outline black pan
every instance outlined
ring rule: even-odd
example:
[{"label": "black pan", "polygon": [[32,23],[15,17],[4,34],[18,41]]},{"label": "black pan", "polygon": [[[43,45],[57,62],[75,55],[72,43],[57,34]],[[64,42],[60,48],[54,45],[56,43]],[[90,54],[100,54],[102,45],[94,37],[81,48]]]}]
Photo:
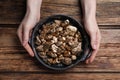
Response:
[{"label": "black pan", "polygon": [[[45,66],[50,69],[57,70],[65,70],[74,66],[80,62],[83,61],[85,61],[91,54],[92,49],[90,45],[90,41],[89,37],[81,24],[79,23],[74,19],[68,16],[62,15],[54,15],[49,17],[43,21],[38,23],[33,30],[31,38],[29,44],[30,42],[31,48],[32,46],[33,51],[35,54],[36,59]],[[81,34],[82,38],[82,50],[84,51],[82,51],[80,56],[76,58],[78,59],[77,60],[73,61],[71,65],[67,65],[61,64],[50,65],[44,62],[40,56],[39,55],[36,49],[34,48],[36,47],[35,43],[36,37],[39,33],[39,31],[37,30],[41,29],[43,24],[50,23],[54,21],[55,20],[57,19],[58,20],[63,20],[64,22],[67,18],[73,26],[77,27]]]}]

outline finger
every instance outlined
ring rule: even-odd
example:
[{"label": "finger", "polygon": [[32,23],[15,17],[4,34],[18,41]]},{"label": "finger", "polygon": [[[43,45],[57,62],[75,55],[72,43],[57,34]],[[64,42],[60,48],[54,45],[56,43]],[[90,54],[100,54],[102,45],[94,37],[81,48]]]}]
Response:
[{"label": "finger", "polygon": [[93,52],[92,50],[91,56],[84,62],[87,64],[92,63],[95,58],[96,55],[98,50],[94,50]]},{"label": "finger", "polygon": [[97,42],[98,48],[97,46],[98,50],[100,46],[101,36],[100,32],[98,32],[97,40],[98,38]]},{"label": "finger", "polygon": [[22,45],[22,30],[20,25],[17,31],[17,34],[19,39]]},{"label": "finger", "polygon": [[96,35],[96,49],[99,50],[101,37],[99,30]]},{"label": "finger", "polygon": [[22,41],[23,45],[24,46],[28,43],[29,39],[29,30],[28,29],[24,29],[23,36],[23,43]]},{"label": "finger", "polygon": [[30,34],[29,30],[30,31],[29,29],[24,29],[24,30],[23,34],[24,32],[23,37],[23,46],[27,51],[30,55],[31,56],[32,56],[33,58],[34,54],[29,44],[28,43]]},{"label": "finger", "polygon": [[88,62],[91,63],[92,63],[95,58],[98,51],[97,49],[93,51],[92,50],[92,55],[90,57]]},{"label": "finger", "polygon": [[96,49],[97,48],[97,44],[96,46],[97,43],[96,40],[97,36],[96,33],[93,33],[90,35],[91,39],[91,43],[92,49]]},{"label": "finger", "polygon": [[96,36],[97,34],[96,38],[97,36],[96,41],[96,46],[97,48],[92,51],[92,54],[89,59],[86,60],[86,63],[90,63],[93,62],[94,59],[99,49],[101,37],[99,32],[97,32]]},{"label": "finger", "polygon": [[34,54],[29,44],[28,43],[23,47],[26,49],[30,56],[34,57]]},{"label": "finger", "polygon": [[89,59],[88,59],[84,62],[87,64],[89,64]]}]

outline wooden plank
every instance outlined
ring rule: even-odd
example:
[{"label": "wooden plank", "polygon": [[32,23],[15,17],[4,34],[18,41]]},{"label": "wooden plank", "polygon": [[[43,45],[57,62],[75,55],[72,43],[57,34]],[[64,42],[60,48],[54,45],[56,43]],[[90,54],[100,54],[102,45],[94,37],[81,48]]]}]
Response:
[{"label": "wooden plank", "polygon": [[120,80],[120,74],[112,73],[81,73],[83,74],[79,73],[62,73],[50,74],[46,74],[32,73],[21,73],[23,74],[19,73],[8,73],[4,74],[1,74],[0,76],[0,80],[22,80],[20,79],[25,80]]},{"label": "wooden plank", "polygon": [[1,27],[0,30],[0,39],[1,37],[0,42],[1,46],[16,46],[14,45],[18,46],[16,45],[21,45],[17,36],[17,32],[16,34],[17,30],[16,28],[11,28],[3,27],[5,28]]},{"label": "wooden plank", "polygon": [[[84,64],[85,63],[80,63],[74,67],[63,72],[57,72],[46,68],[39,63],[35,58],[31,58],[21,45],[16,34],[16,32],[18,25],[22,19],[25,13],[25,4],[26,0],[13,0],[15,1],[9,0],[1,0],[0,3],[0,11],[1,9],[0,16],[0,80],[17,80],[15,79],[21,80],[19,79],[26,80],[54,80],[104,80],[120,80],[120,29],[120,10],[119,6],[120,4],[120,0],[97,0],[97,19],[102,35],[102,39],[100,49],[94,62],[88,65]],[[52,0],[54,1],[48,0],[43,0],[42,8],[41,13],[41,20],[42,20],[48,16],[56,14],[63,14],[68,15],[76,19],[76,20],[81,21],[81,13],[80,15],[78,0]]]},{"label": "wooden plank", "polygon": [[[1,58],[0,61],[0,72],[9,72],[13,71],[14,73],[14,71],[19,72],[27,72],[25,71],[29,72],[31,71],[34,72],[55,72],[52,70],[48,69],[38,62],[36,59],[28,57],[29,56],[24,56],[24,54],[20,54],[23,56],[23,59],[7,59],[7,58],[2,60]],[[65,71],[66,72],[87,72],[85,73],[90,72],[115,72],[119,73],[118,72],[120,73],[120,57],[96,57],[94,62],[90,64],[87,65],[83,63],[80,63],[75,66],[72,68]]]},{"label": "wooden plank", "polygon": [[0,3],[0,11],[1,9],[0,14],[0,24],[10,24],[17,23],[21,21],[23,16],[24,16],[25,12],[25,5],[26,7],[25,2],[27,0],[19,0],[21,1],[17,0],[12,1],[10,0],[1,0]]},{"label": "wooden plank", "polygon": [[[102,39],[101,44],[100,53],[102,53],[104,54],[99,54],[102,56],[106,56],[104,55],[109,56],[119,56],[120,44],[120,29],[111,29],[105,30],[107,29],[101,29],[102,35]],[[22,53],[25,53],[25,51],[22,47],[16,34],[16,30],[18,29],[14,28],[8,28],[6,27],[2,28],[1,26],[0,31],[0,39],[1,37],[0,41],[0,45],[1,43],[0,48],[0,53],[5,53],[6,56],[8,52],[9,53],[20,53],[18,52]],[[110,55],[109,55],[103,53],[115,53]]]},{"label": "wooden plank", "polygon": [[[5,59],[23,59],[25,56],[26,58],[29,57],[27,53],[22,46],[6,46],[4,47],[0,47],[0,59],[4,60]],[[120,44],[116,43],[117,44],[101,44],[100,49],[97,55],[97,57],[120,57]]]},{"label": "wooden plank", "polygon": [[120,29],[103,29],[99,30],[101,31],[102,38],[101,43],[120,43]]},{"label": "wooden plank", "polygon": [[[78,20],[79,22],[80,20],[81,15],[80,13],[78,0],[66,0],[68,1],[62,0],[56,0],[58,1],[54,0],[53,1],[47,0],[43,0],[43,2],[41,12],[41,20],[51,15],[58,14],[63,14],[68,15]],[[120,1],[118,0],[113,0],[115,1],[109,0],[104,0],[106,1],[101,0],[97,0],[97,20],[99,25],[120,25],[120,13],[119,15],[120,10],[119,5],[120,5]],[[0,13],[1,17],[0,18],[0,24],[19,24],[23,17],[25,13],[25,5],[26,1],[24,0],[19,0],[21,1],[15,0],[14,1],[8,0],[1,0],[0,3],[1,12]],[[5,4],[7,5],[4,5]]]},{"label": "wooden plank", "polygon": [[[0,47],[3,46],[20,46],[21,45],[18,38],[16,34],[17,29],[17,25],[16,28],[11,28],[3,27],[5,28],[1,27],[0,28],[0,36],[1,40],[0,38],[0,45],[1,43]],[[102,38],[101,43],[120,43],[120,29],[101,29],[100,32],[101,30]]]},{"label": "wooden plank", "polygon": [[[17,37],[16,32],[17,26],[16,28],[12,27],[11,28],[5,27],[0,27],[0,44],[0,71],[32,71],[45,72],[49,70],[47,70],[33,58],[30,58],[30,57],[27,53],[21,46]],[[93,63],[89,65],[80,64],[73,68],[67,71],[70,72],[106,72],[120,72],[120,54],[120,29],[101,29],[103,39],[102,40],[100,50],[94,62],[95,63]],[[112,43],[111,41],[112,39]],[[40,67],[38,66],[40,65]],[[31,67],[28,67],[29,66]]]}]

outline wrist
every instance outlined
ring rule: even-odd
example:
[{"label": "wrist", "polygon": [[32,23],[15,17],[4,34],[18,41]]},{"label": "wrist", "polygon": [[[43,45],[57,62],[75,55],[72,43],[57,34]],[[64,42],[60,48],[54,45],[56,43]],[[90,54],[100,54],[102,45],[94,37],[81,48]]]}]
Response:
[{"label": "wrist", "polygon": [[[95,25],[97,25],[97,20],[96,20],[96,16],[86,16],[83,18],[83,24],[85,25],[85,27],[88,26],[92,25],[91,27],[94,27]],[[94,26],[93,26],[94,25]]]},{"label": "wrist", "polygon": [[32,14],[35,15],[40,15],[40,9],[35,9],[27,8],[26,13]]},{"label": "wrist", "polygon": [[92,20],[92,22],[96,21],[96,16],[92,15],[91,15],[87,14],[89,15],[83,16],[83,21],[91,22]]},{"label": "wrist", "polygon": [[27,11],[30,13],[40,13],[41,6],[42,0],[27,0]]},{"label": "wrist", "polygon": [[27,9],[26,13],[26,17],[32,17],[30,18],[34,19],[34,21],[38,22],[40,19],[40,12],[36,11],[32,11],[28,9]]}]

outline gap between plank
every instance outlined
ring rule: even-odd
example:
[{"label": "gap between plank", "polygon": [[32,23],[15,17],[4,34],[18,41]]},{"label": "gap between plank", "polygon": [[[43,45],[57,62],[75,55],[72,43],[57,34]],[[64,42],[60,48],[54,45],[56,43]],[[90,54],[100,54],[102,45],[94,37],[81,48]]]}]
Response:
[{"label": "gap between plank", "polygon": [[[120,29],[120,25],[98,25],[100,29]],[[0,24],[0,28],[18,28],[19,24]]]}]

